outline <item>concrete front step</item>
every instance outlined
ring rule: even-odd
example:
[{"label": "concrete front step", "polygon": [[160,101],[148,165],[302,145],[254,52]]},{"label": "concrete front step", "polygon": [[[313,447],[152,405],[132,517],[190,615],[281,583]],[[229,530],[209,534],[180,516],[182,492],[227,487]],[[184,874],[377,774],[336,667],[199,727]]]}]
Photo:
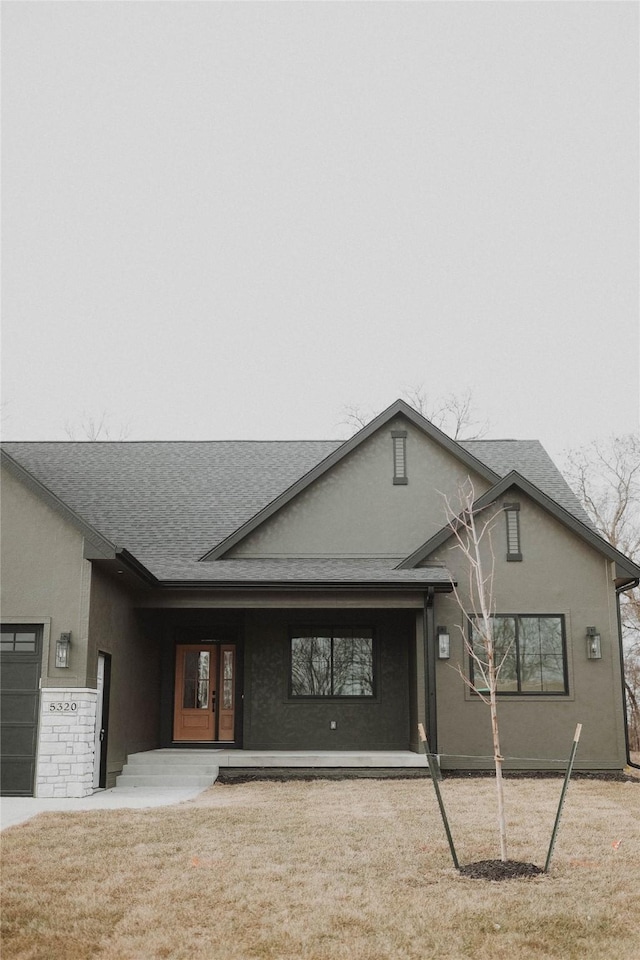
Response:
[{"label": "concrete front step", "polygon": [[218,765],[219,749],[208,750],[192,749],[179,749],[166,748],[131,754],[128,757],[128,764],[134,764],[165,763],[190,765],[200,763]]},{"label": "concrete front step", "polygon": [[407,751],[270,751],[230,750],[221,752],[216,758],[216,762],[220,767],[297,768],[351,768],[355,769],[370,768],[426,768],[426,755]]},{"label": "concrete front step", "polygon": [[129,762],[123,767],[122,775],[143,776],[182,776],[189,775],[208,776],[215,779],[219,768],[217,764],[205,764],[201,762],[192,764],[168,763],[161,763],[157,762]]},{"label": "concrete front step", "polygon": [[121,774],[116,779],[116,789],[125,788],[150,787],[171,789],[186,788],[206,788],[214,783],[218,775],[218,766],[215,755],[212,751],[193,750],[179,750],[165,749],[133,754],[129,756]]},{"label": "concrete front step", "polygon": [[188,774],[176,775],[137,775],[122,774],[116,778],[116,788],[151,787],[170,789],[192,788],[199,787],[203,789],[213,784],[217,776],[217,769],[215,776],[201,776]]}]

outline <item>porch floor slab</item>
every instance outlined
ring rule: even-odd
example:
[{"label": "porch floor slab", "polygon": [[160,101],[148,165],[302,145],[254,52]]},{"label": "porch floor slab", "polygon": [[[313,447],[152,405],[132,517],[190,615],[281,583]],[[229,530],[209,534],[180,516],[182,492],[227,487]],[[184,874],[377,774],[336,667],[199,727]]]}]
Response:
[{"label": "porch floor slab", "polygon": [[229,749],[219,748],[198,750],[174,748],[166,748],[152,751],[144,755],[151,763],[154,757],[168,762],[179,761],[181,757],[197,754],[204,761],[208,760],[220,768],[227,767],[256,768],[391,768],[426,767],[426,755],[407,750],[403,751],[289,751]]}]

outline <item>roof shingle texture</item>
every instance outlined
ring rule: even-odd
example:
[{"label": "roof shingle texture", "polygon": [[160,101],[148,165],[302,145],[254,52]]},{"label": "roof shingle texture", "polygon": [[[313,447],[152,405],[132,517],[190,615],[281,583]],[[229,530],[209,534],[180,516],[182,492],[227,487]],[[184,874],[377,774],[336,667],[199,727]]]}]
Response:
[{"label": "roof shingle texture", "polygon": [[334,585],[381,584],[402,585],[449,584],[452,576],[445,567],[436,565],[404,570],[393,569],[402,558],[380,560],[328,558],[252,559],[200,562],[169,558],[155,561],[153,565],[153,573],[161,580],[213,582],[227,585],[249,581],[260,584],[317,584]]},{"label": "roof shingle texture", "polygon": [[[214,563],[196,563],[199,559],[340,446],[342,441],[162,441],[154,442],[10,442],[2,445],[6,451],[72,510],[114,544],[129,551],[161,579],[212,579]],[[479,441],[468,441],[460,444],[502,477],[514,468],[582,521],[589,521],[578,501],[538,441]],[[311,577],[311,567],[298,563],[296,574],[290,566],[290,577]],[[339,570],[334,564],[334,574],[317,566],[315,579],[332,578]],[[342,568],[343,578],[358,578],[365,569]],[[228,574],[216,571],[215,578],[233,578],[231,566]],[[384,565],[389,572],[397,561],[388,560]],[[277,573],[264,567],[264,578]],[[370,565],[369,574],[379,575]]]}]

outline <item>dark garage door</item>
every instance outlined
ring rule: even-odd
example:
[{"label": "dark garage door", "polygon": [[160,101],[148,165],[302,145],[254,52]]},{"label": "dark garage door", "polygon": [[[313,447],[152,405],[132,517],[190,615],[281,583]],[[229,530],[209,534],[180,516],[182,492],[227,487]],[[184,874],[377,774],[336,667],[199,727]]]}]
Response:
[{"label": "dark garage door", "polygon": [[42,626],[23,624],[3,624],[1,628],[0,655],[0,793],[5,796],[33,796],[35,768],[42,644]]}]

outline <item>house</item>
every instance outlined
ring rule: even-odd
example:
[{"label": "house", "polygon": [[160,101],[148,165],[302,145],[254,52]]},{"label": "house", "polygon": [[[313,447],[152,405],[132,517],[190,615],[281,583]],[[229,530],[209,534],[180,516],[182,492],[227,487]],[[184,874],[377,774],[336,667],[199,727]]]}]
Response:
[{"label": "house", "polygon": [[111,786],[130,754],[169,746],[255,750],[420,751],[417,722],[425,722],[443,769],[490,768],[491,732],[487,709],[459,676],[472,668],[463,641],[470,627],[452,590],[467,604],[465,563],[448,527],[443,498],[471,479],[479,507],[495,509],[495,622],[507,653],[499,697],[505,768],[552,769],[567,755],[577,721],[584,725],[576,766],[585,770],[621,770],[627,759],[617,595],[638,583],[640,568],[601,538],[538,441],[453,441],[404,402],[397,401],[347,442],[245,442],[5,443],[2,456],[2,774],[5,794],[85,796],[97,786]]}]

